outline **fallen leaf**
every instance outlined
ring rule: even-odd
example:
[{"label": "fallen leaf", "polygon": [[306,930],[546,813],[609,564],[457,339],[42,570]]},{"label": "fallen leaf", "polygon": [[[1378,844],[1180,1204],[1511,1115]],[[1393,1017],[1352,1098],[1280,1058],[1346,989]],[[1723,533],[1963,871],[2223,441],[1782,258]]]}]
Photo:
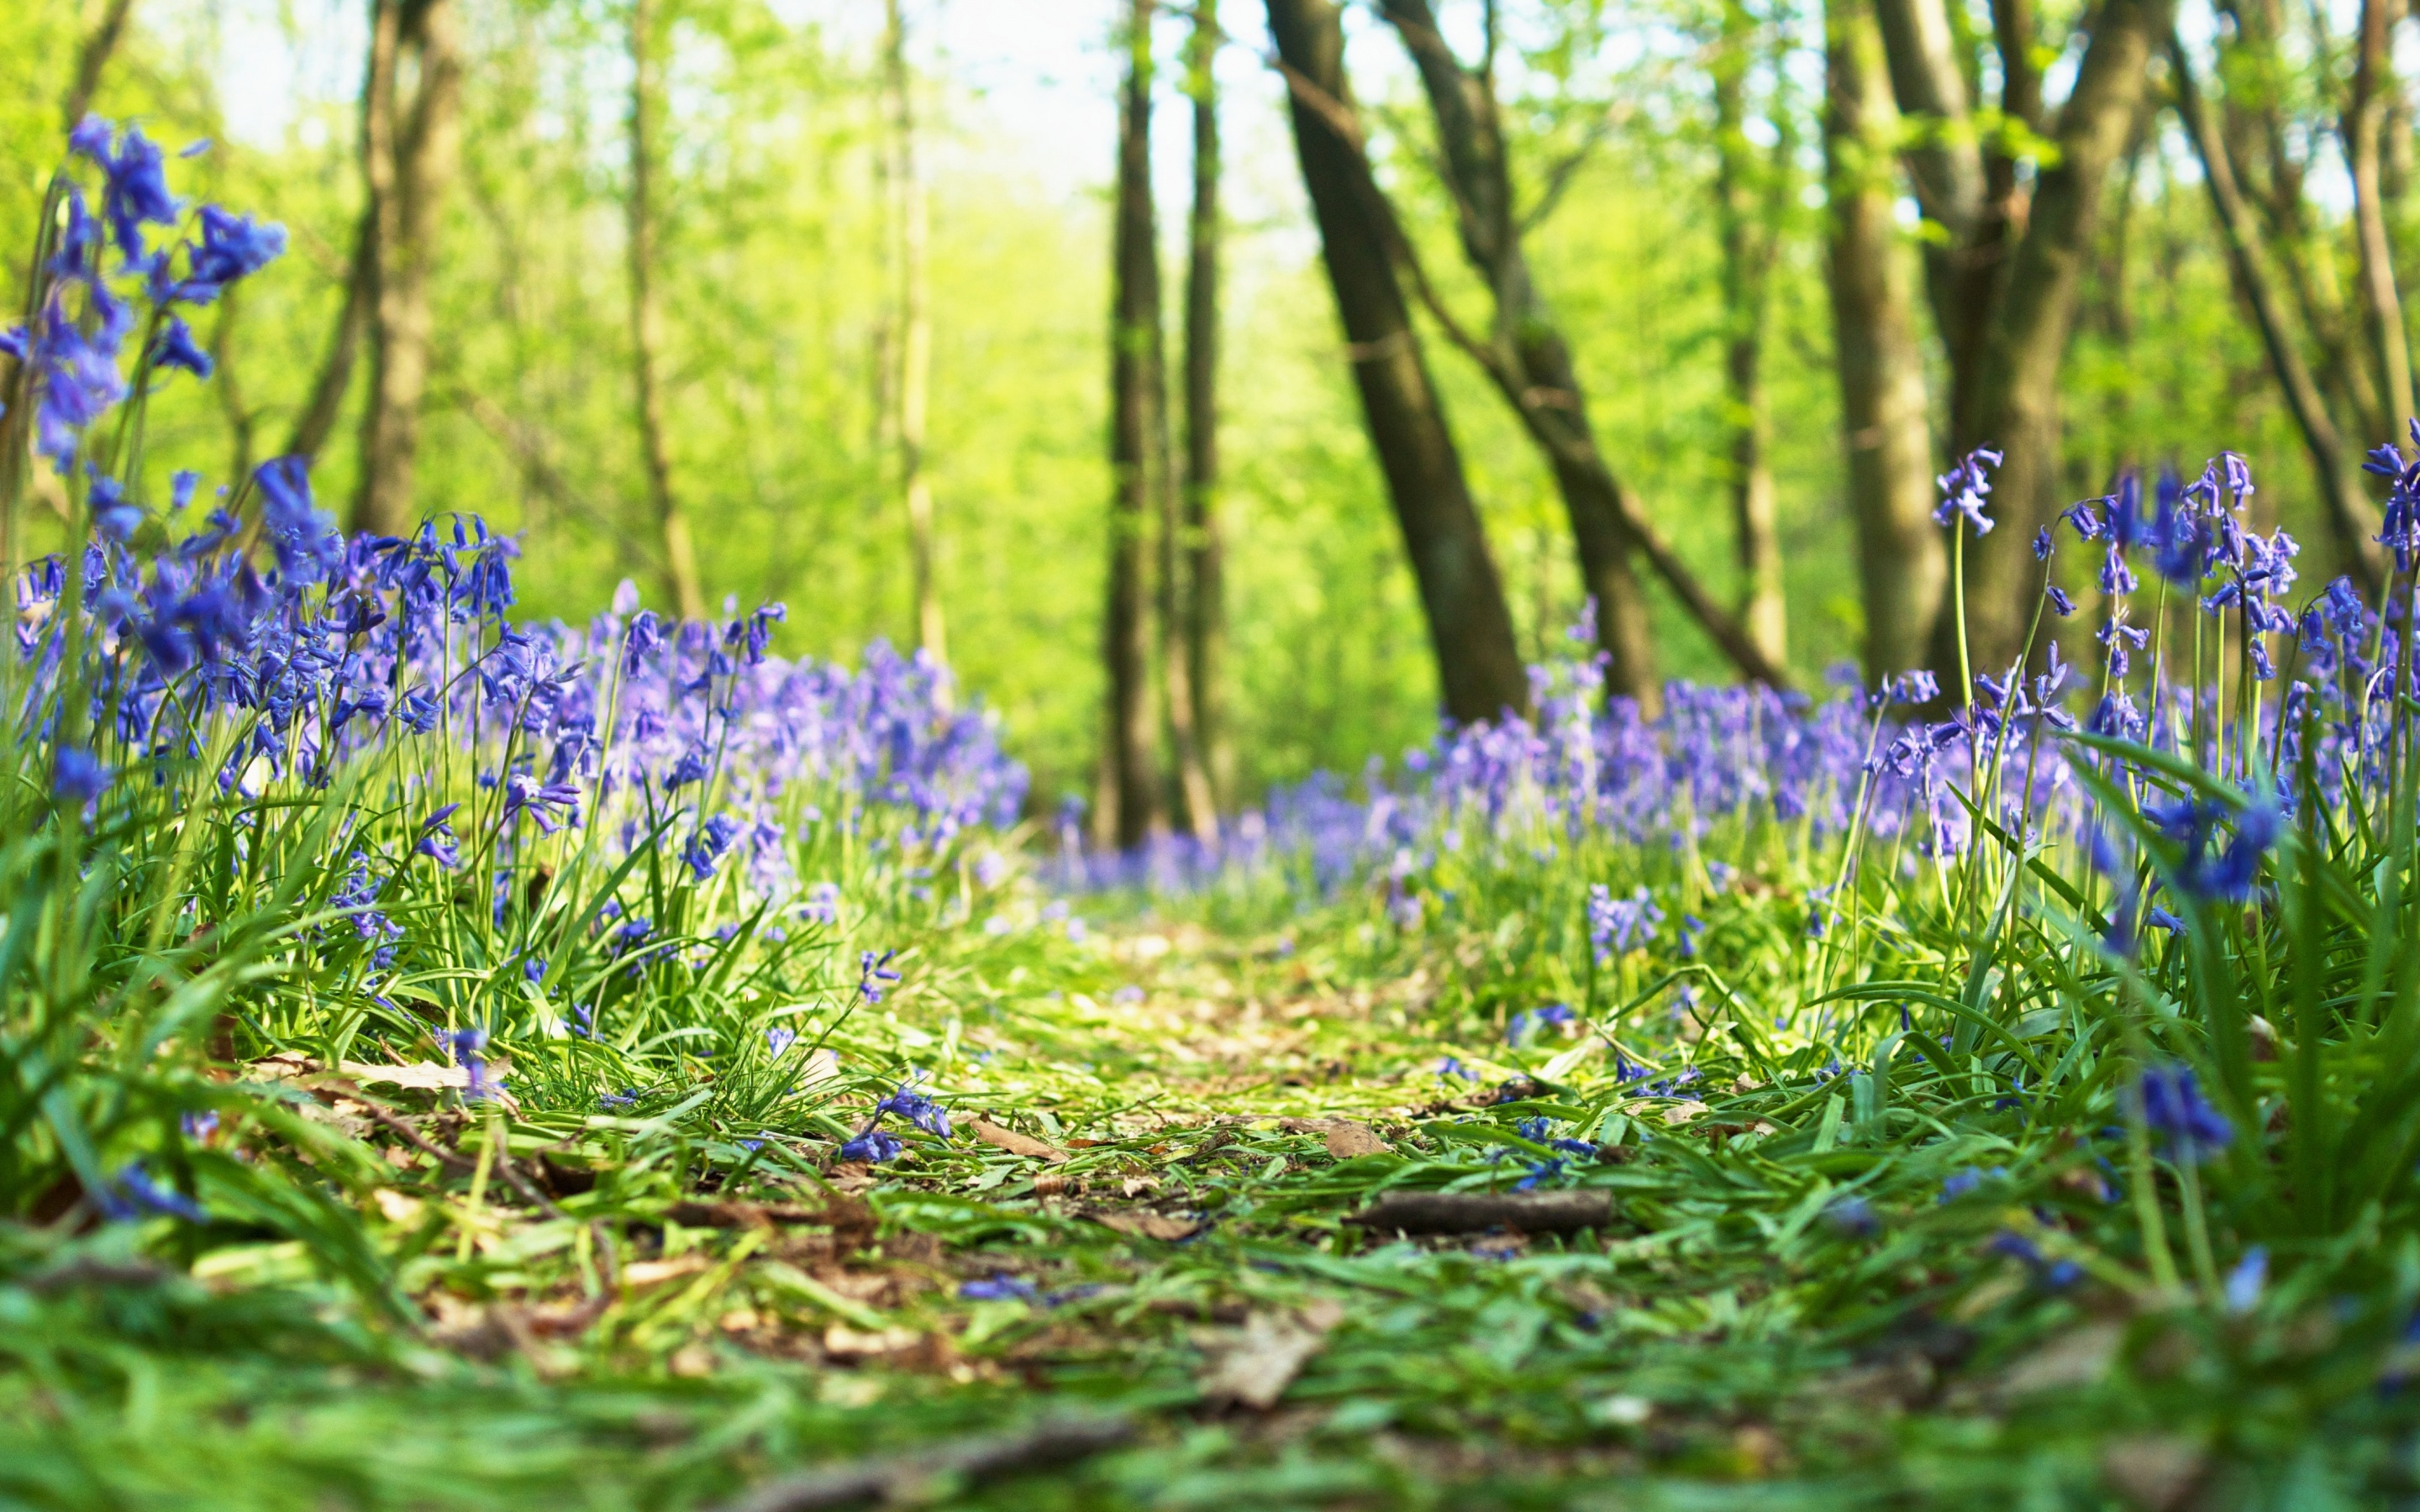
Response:
[{"label": "fallen leaf", "polygon": [[421,1200],[384,1187],[376,1190],[374,1199],[382,1215],[390,1222],[406,1227],[417,1225],[425,1210],[425,1205]]},{"label": "fallen leaf", "polygon": [[1200,1382],[1205,1397],[1214,1402],[1238,1404],[1262,1412],[1273,1407],[1303,1367],[1319,1351],[1326,1335],[1342,1317],[1342,1305],[1323,1298],[1293,1313],[1258,1313],[1249,1318],[1242,1329],[1224,1335]]},{"label": "fallen leaf", "polygon": [[1339,1159],[1347,1159],[1386,1152],[1390,1149],[1377,1134],[1366,1125],[1352,1120],[1337,1119],[1330,1124],[1326,1132],[1326,1146],[1328,1154]]},{"label": "fallen leaf", "polygon": [[1122,1233],[1167,1242],[1187,1238],[1201,1231],[1204,1226],[1199,1219],[1173,1217],[1144,1210],[1117,1210],[1092,1214],[1094,1220]]},{"label": "fallen leaf", "polygon": [[[340,1073],[359,1082],[392,1085],[418,1090],[469,1089],[470,1072],[467,1067],[430,1062],[386,1065],[342,1060],[337,1067]],[[490,1061],[484,1066],[484,1079],[490,1083],[503,1081],[510,1072],[508,1062]]]},{"label": "fallen leaf", "polygon": [[1054,1162],[1067,1159],[1066,1152],[1042,1140],[981,1119],[973,1119],[969,1125],[970,1132],[981,1142],[1017,1156]]},{"label": "fallen leaf", "polygon": [[874,1331],[860,1330],[844,1323],[834,1322],[826,1329],[822,1343],[827,1353],[850,1356],[880,1355],[900,1351],[915,1345],[922,1336],[916,1332],[908,1328],[893,1327]]},{"label": "fallen leaf", "polygon": [[2102,1380],[2116,1358],[2124,1335],[2121,1326],[2113,1322],[2098,1322],[2080,1327],[2055,1338],[2015,1363],[1999,1382],[2000,1393],[2011,1398],[2087,1385]]},{"label": "fallen leaf", "polygon": [[2184,1504],[2201,1481],[2209,1458],[2203,1447],[2190,1440],[2171,1435],[2141,1435],[2116,1440],[2105,1446],[2101,1460],[2105,1480],[2133,1504],[2151,1512],[2168,1512]]},{"label": "fallen leaf", "polygon": [[702,1254],[691,1253],[675,1258],[636,1262],[625,1267],[622,1273],[626,1284],[633,1286],[647,1286],[704,1270],[706,1264],[706,1258]]},{"label": "fallen leaf", "polygon": [[1121,1182],[1122,1195],[1130,1198],[1157,1191],[1161,1185],[1156,1178],[1145,1177],[1128,1177]]},{"label": "fallen leaf", "polygon": [[1063,1194],[1078,1185],[1078,1180],[1057,1172],[1045,1172],[1035,1176],[1032,1183],[1034,1194],[1038,1196],[1050,1196]]}]

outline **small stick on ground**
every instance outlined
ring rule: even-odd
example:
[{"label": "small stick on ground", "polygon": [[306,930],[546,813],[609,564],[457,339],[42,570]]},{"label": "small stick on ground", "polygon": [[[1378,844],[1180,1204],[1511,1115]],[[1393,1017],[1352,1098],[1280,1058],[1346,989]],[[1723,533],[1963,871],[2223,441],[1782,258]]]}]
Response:
[{"label": "small stick on ground", "polygon": [[1577,1190],[1538,1193],[1479,1193],[1390,1192],[1380,1196],[1366,1211],[1351,1215],[1344,1221],[1365,1229],[1410,1234],[1454,1234],[1481,1233],[1499,1228],[1526,1233],[1570,1233],[1606,1227],[1614,1213],[1609,1193]]},{"label": "small stick on ground", "polygon": [[1068,1464],[1126,1443],[1136,1429],[1128,1419],[1110,1417],[1051,1419],[1017,1434],[956,1440],[909,1454],[863,1459],[770,1482],[722,1507],[721,1512],[812,1512],[885,1499],[903,1500],[917,1496],[934,1482],[948,1479],[970,1485],[986,1478]]}]

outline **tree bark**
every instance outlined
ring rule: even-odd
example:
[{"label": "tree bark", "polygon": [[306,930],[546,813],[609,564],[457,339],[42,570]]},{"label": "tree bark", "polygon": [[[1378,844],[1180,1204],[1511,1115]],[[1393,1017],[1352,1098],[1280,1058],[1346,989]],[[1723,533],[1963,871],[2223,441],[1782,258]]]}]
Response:
[{"label": "tree bark", "polygon": [[658,227],[654,201],[655,162],[662,72],[653,0],[632,0],[627,39],[633,70],[628,122],[629,177],[626,211],[635,409],[653,520],[661,542],[663,591],[684,619],[703,619],[706,613],[689,521],[675,487],[661,387],[662,313],[656,274]]},{"label": "tree bark", "polygon": [[1196,736],[1204,754],[1214,798],[1223,807],[1237,802],[1235,754],[1228,721],[1224,684],[1226,639],[1223,541],[1218,512],[1218,380],[1220,298],[1220,145],[1218,98],[1214,69],[1220,39],[1216,0],[1196,0],[1188,53],[1188,88],[1192,108],[1192,201],[1189,214],[1184,387],[1186,425],[1186,639]]},{"label": "tree bark", "polygon": [[1778,665],[1787,659],[1786,607],[1775,485],[1767,455],[1771,418],[1761,363],[1769,301],[1769,273],[1778,238],[1771,222],[1776,208],[1761,179],[1779,179],[1788,161],[1781,151],[1768,168],[1746,137],[1746,83],[1760,25],[1742,0],[1725,0],[1713,66],[1715,121],[1717,215],[1723,256],[1723,286],[1727,324],[1725,346],[1730,486],[1736,551],[1741,575],[1740,619],[1765,656]]},{"label": "tree bark", "polygon": [[[1950,414],[1960,413],[1968,403],[2007,261],[2012,178],[2006,156],[1984,151],[1974,116],[1970,87],[1944,0],[1879,0],[1875,8],[1898,110],[1921,128],[1908,135],[1903,153],[1920,208],[1937,232],[1923,242],[1927,294],[1948,368]],[[2017,12],[1995,10],[1995,33],[2023,23]]]},{"label": "tree bark", "polygon": [[938,673],[946,699],[949,685],[946,628],[936,576],[937,549],[933,497],[924,464],[932,343],[928,271],[929,207],[918,145],[900,0],[885,0],[885,85],[890,103],[893,166],[887,177],[896,206],[893,222],[898,233],[900,337],[896,438],[902,493],[908,523],[919,646]]},{"label": "tree bark", "polygon": [[1660,708],[1660,687],[1648,606],[1633,563],[1638,545],[1619,505],[1620,489],[1597,451],[1582,391],[1568,347],[1530,274],[1516,221],[1508,154],[1492,79],[1485,69],[1466,69],[1444,41],[1427,0],[1386,0],[1385,12],[1399,32],[1419,72],[1436,125],[1446,186],[1454,204],[1465,258],[1490,289],[1495,318],[1492,344],[1520,375],[1521,393],[1557,409],[1575,446],[1546,454],[1565,503],[1587,592],[1596,599],[1599,643],[1609,656],[1608,687],[1634,700],[1651,716]]},{"label": "tree bark", "polygon": [[[1994,307],[1967,404],[1957,415],[1953,432],[1958,450],[1993,444],[2006,454],[1993,484],[1993,533],[1967,540],[1964,610],[1975,669],[2005,668],[2019,653],[2031,619],[2031,592],[2039,571],[2028,547],[2056,481],[2058,440],[2057,382],[2108,170],[2118,156],[2142,94],[2152,48],[2166,32],[2164,0],[2102,0],[2088,21],[2090,39],[2055,134],[2058,159],[2040,171],[2022,237],[2014,244],[2005,285]],[[1956,605],[1935,634],[1934,666],[1956,665]]]},{"label": "tree bark", "polygon": [[[1322,239],[1323,255],[1346,336],[1369,433],[1415,570],[1449,715],[1466,723],[1527,710],[1528,691],[1502,589],[1440,402],[1430,378],[1391,259],[1389,228],[1365,186],[1370,173],[1357,137],[1297,90],[1290,89],[1290,109],[1297,156]],[[1265,0],[1279,55],[1289,75],[1350,112],[1339,8],[1329,0]]]},{"label": "tree bark", "polygon": [[[389,64],[383,100],[375,100],[367,149],[371,204],[377,219],[374,291],[369,316],[373,374],[369,407],[364,422],[362,477],[352,509],[354,528],[384,534],[404,534],[415,517],[413,494],[422,406],[428,379],[432,325],[429,292],[445,198],[458,165],[460,76],[457,0],[380,0],[373,21],[373,73],[381,32],[391,24],[395,59]],[[400,60],[408,54],[417,61],[416,83],[407,110],[400,94]]]},{"label": "tree bark", "polygon": [[1895,222],[1892,152],[1903,133],[1885,66],[1883,36],[1869,0],[1829,0],[1826,9],[1826,100],[1824,132],[1830,221],[1828,270],[1852,508],[1856,527],[1866,625],[1864,666],[1869,682],[1927,665],[1929,639],[1940,610],[1947,575],[1939,528],[1931,519],[1933,491],[1925,363],[1915,315],[1915,270]]},{"label": "tree bark", "polygon": [[2359,270],[2367,325],[2382,379],[2381,394],[2388,408],[2386,443],[2400,443],[2399,428],[2415,415],[2410,345],[2402,316],[2384,210],[2381,170],[2382,127],[2393,87],[2389,49],[2397,0],[2363,0],[2351,91],[2340,129],[2351,178]]},{"label": "tree bark", "polygon": [[2166,39],[2179,114],[2197,154],[2238,293],[2252,309],[2272,365],[2305,443],[2320,489],[2340,566],[2374,595],[2384,582],[2385,562],[2373,537],[2380,528],[2379,514],[2363,492],[2357,472],[2326,408],[2316,380],[2294,340],[2263,252],[2260,236],[2180,39],[2171,32]]},{"label": "tree bark", "polygon": [[1125,21],[1126,69],[1121,95],[1112,270],[1110,457],[1113,484],[1104,647],[1108,687],[1109,833],[1117,847],[1130,849],[1164,829],[1150,671],[1151,632],[1146,577],[1152,510],[1150,365],[1157,342],[1157,266],[1149,141],[1152,79],[1151,27],[1155,0],[1129,0]]},{"label": "tree bark", "polygon": [[132,0],[110,0],[96,27],[79,44],[75,73],[63,100],[63,117],[67,128],[72,130],[88,112],[107,65],[121,41],[132,10]]}]

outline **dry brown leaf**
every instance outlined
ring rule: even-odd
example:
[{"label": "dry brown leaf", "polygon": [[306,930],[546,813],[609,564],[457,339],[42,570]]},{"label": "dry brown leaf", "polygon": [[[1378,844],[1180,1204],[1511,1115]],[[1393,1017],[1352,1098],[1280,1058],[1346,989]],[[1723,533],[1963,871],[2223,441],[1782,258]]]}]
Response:
[{"label": "dry brown leaf", "polygon": [[1055,1162],[1067,1159],[1066,1152],[1040,1139],[980,1119],[972,1119],[969,1126],[975,1138],[985,1144],[1020,1157]]},{"label": "dry brown leaf", "polygon": [[1341,1305],[1324,1298],[1292,1313],[1261,1313],[1251,1316],[1240,1331],[1227,1331],[1200,1383],[1206,1397],[1215,1402],[1238,1404],[1264,1412],[1274,1406],[1302,1368],[1319,1351],[1326,1335],[1343,1316]]},{"label": "dry brown leaf", "polygon": [[[471,1085],[468,1067],[429,1062],[385,1065],[343,1060],[337,1067],[341,1074],[362,1083],[393,1085],[417,1090],[467,1090]],[[502,1082],[510,1072],[509,1063],[492,1060],[484,1066],[484,1079],[489,1082]]]},{"label": "dry brown leaf", "polygon": [[922,1335],[910,1329],[894,1327],[875,1331],[861,1331],[844,1323],[834,1322],[828,1326],[823,1338],[823,1345],[827,1352],[836,1355],[856,1356],[889,1354],[908,1349],[918,1343]]},{"label": "dry brown leaf", "polygon": [[382,1215],[390,1222],[406,1227],[417,1225],[425,1210],[425,1204],[420,1200],[388,1188],[378,1188],[374,1195],[374,1199]]},{"label": "dry brown leaf", "polygon": [[1331,1122],[1326,1132],[1326,1146],[1328,1154],[1339,1159],[1348,1159],[1388,1151],[1389,1147],[1375,1132],[1366,1125],[1349,1119],[1338,1119]]},{"label": "dry brown leaf", "polygon": [[693,1252],[675,1258],[638,1262],[624,1267],[622,1274],[626,1284],[632,1286],[646,1286],[706,1270],[706,1258],[701,1254]]},{"label": "dry brown leaf", "polygon": [[1117,1210],[1092,1214],[1094,1220],[1122,1233],[1166,1242],[1182,1240],[1201,1231],[1203,1226],[1199,1219],[1173,1217],[1144,1210]]},{"label": "dry brown leaf", "polygon": [[2186,1504],[2201,1481],[2208,1465],[2208,1454],[2201,1445],[2182,1437],[2154,1434],[2118,1439],[2105,1446],[2101,1461],[2104,1478],[2132,1504],[2148,1512],[2169,1512]]},{"label": "dry brown leaf", "polygon": [[2124,1330],[2116,1322],[2096,1322],[2080,1327],[2055,1338],[2015,1363],[1998,1383],[1998,1392],[2011,1398],[2088,1385],[2102,1379],[2118,1356]]}]

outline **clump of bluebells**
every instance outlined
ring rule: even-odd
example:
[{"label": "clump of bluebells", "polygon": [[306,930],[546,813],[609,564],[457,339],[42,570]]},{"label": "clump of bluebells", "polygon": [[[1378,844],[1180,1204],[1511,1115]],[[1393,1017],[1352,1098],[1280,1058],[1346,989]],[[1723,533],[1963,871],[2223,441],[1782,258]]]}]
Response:
[{"label": "clump of bluebells", "polygon": [[[660,619],[628,584],[585,626],[515,618],[517,542],[465,516],[442,517],[401,536],[345,535],[317,499],[302,458],[277,457],[214,490],[195,472],[161,473],[144,449],[147,404],[164,384],[212,378],[188,319],[280,255],[282,228],[174,195],[168,157],[136,127],[85,120],[48,193],[28,323],[0,332],[16,380],[0,398],[0,430],[55,474],[73,509],[69,552],[9,565],[15,653],[0,671],[0,703],[33,770],[0,800],[12,852],[0,900],[55,897],[55,874],[112,884],[92,908],[50,927],[41,949],[122,964],[163,950],[163,980],[198,981],[178,1022],[243,1026],[217,1053],[249,1056],[287,1036],[458,1067],[465,1102],[503,1098],[489,1039],[562,1038],[597,1054],[583,1104],[631,1105],[630,1059],[670,1070],[763,1036],[776,1063],[797,1030],[751,1023],[710,1049],[662,1032],[668,1007],[703,994],[741,1019],[777,999],[837,1017],[900,982],[893,949],[864,953],[853,995],[816,946],[836,933],[884,927],[885,899],[964,864],[986,892],[1008,881],[998,833],[1021,809],[1027,779],[985,712],[946,698],[936,668],[876,644],[858,670],[774,654],[779,605],[701,623]],[[90,1082],[88,1116],[64,1107],[40,1078],[96,1051],[93,1000],[157,1011],[156,991],[74,985],[86,965],[26,977],[21,955],[0,965],[0,1098],[48,1099],[49,1113],[12,1119],[6,1180],[152,1141],[139,1100]],[[78,1172],[83,1188],[109,1211],[195,1214],[139,1165]],[[886,1107],[946,1134],[946,1114],[903,1088]],[[0,467],[12,517],[23,477]],[[193,1180],[182,1155],[150,1167]]]}]

